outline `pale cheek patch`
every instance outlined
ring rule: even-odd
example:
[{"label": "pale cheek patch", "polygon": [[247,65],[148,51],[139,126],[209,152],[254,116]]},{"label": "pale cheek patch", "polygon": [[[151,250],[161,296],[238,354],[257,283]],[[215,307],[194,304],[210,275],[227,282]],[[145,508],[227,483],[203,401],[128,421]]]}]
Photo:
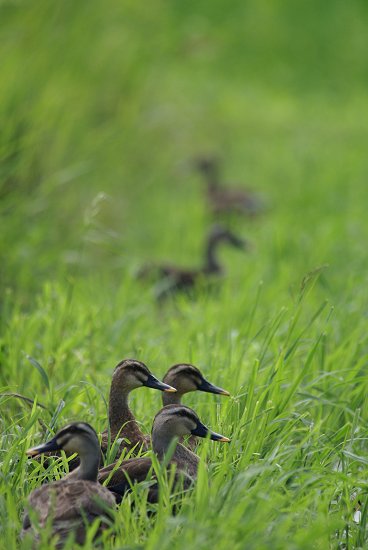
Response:
[{"label": "pale cheek patch", "polygon": [[75,437],[69,438],[71,439],[66,440],[62,446],[63,450],[67,452],[77,452],[77,450],[79,447],[78,442]]}]

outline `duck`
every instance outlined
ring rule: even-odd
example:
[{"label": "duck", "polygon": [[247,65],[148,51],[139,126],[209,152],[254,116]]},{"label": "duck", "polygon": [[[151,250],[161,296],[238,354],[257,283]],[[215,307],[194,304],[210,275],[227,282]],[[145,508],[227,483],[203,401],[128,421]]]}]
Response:
[{"label": "duck", "polygon": [[204,261],[201,267],[192,269],[184,268],[168,264],[157,264],[145,265],[139,271],[138,278],[146,278],[155,273],[161,281],[161,285],[157,289],[156,295],[158,299],[164,298],[173,291],[186,290],[193,288],[200,279],[222,275],[224,271],[223,267],[219,261],[217,255],[218,248],[221,243],[226,243],[231,246],[238,249],[245,250],[249,248],[249,243],[245,240],[237,236],[227,228],[218,224],[214,224],[210,229],[207,236],[204,251]]},{"label": "duck", "polygon": [[[40,539],[40,532],[51,522],[51,537],[57,536],[56,548],[62,548],[67,539],[73,535],[75,543],[82,544],[86,541],[86,523],[90,524],[99,517],[100,522],[95,535],[97,539],[111,523],[116,503],[114,495],[107,489],[97,482],[97,478],[100,459],[100,445],[96,432],[89,424],[82,422],[74,422],[62,428],[50,441],[29,449],[26,454],[31,457],[35,457],[46,452],[52,452],[62,450],[71,453],[78,453],[80,460],[80,464],[78,468],[60,480],[46,484],[32,491],[28,499],[28,509],[33,511],[32,515],[26,512],[24,516],[21,537],[26,537],[29,533],[36,542]],[[33,514],[37,515],[37,524],[33,523]]]},{"label": "duck", "polygon": [[[212,431],[203,424],[194,410],[183,405],[171,404],[163,407],[154,418],[151,435],[152,449],[161,463],[165,460],[166,456],[173,448],[173,444],[180,438],[187,435],[191,435],[204,438],[208,436],[212,440],[222,442],[230,442],[229,438]],[[133,458],[112,464],[100,470],[98,476],[98,481],[108,487],[116,496],[118,502],[120,502],[125,493],[131,490],[131,485],[145,481],[152,471],[152,459],[148,456],[145,457]],[[177,442],[172,455],[167,464],[167,468],[174,464],[176,468],[175,483],[182,479],[184,489],[188,489],[196,479],[199,462],[199,458],[194,452]],[[153,474],[154,484],[149,488],[148,501],[154,503],[158,501],[159,493],[159,488],[157,480]]]},{"label": "duck", "polygon": [[[114,370],[110,387],[109,398],[109,428],[106,428],[101,434],[101,444],[100,452],[101,454],[101,464],[108,453],[111,444],[117,440],[117,445],[116,454],[119,455],[125,451],[130,451],[134,454],[140,450],[148,450],[149,442],[146,435],[142,432],[140,427],[129,407],[128,399],[130,392],[137,388],[144,386],[166,392],[174,393],[177,389],[167,384],[162,382],[155,377],[144,363],[135,359],[124,359],[118,363]],[[72,471],[79,466],[79,456],[70,459],[68,462],[69,471]],[[50,452],[46,456],[50,458]],[[48,465],[48,458],[45,464]],[[67,451],[67,456],[70,456]]]},{"label": "duck", "polygon": [[218,214],[230,212],[234,212],[245,215],[249,217],[253,217],[259,214],[264,210],[264,206],[263,202],[259,196],[248,189],[230,188],[220,182],[220,176],[219,163],[217,159],[212,157],[203,157],[195,160],[195,167],[201,174],[207,185],[206,194],[207,192],[207,200],[211,209],[214,214]]},{"label": "duck", "polygon": [[176,388],[166,383],[162,382],[155,377],[144,363],[135,359],[124,359],[118,363],[114,370],[111,383],[109,395],[109,429],[104,430],[101,435],[101,447],[102,453],[106,455],[109,447],[109,443],[114,441],[119,437],[118,453],[120,454],[125,450],[131,450],[134,448],[144,450],[148,450],[148,445],[146,436],[142,431],[131,410],[130,411],[128,400],[130,392],[137,388],[144,386],[150,388],[162,391],[166,393],[176,393]]},{"label": "duck", "polygon": [[201,391],[226,396],[230,396],[230,393],[226,390],[213,384],[206,379],[198,367],[189,363],[178,363],[170,367],[163,378],[163,382],[175,387],[177,391],[174,393],[163,393],[162,400],[164,406],[172,404],[180,405],[183,394],[195,391]]},{"label": "duck", "polygon": [[[162,402],[164,406],[172,404],[180,405],[182,397],[185,394],[194,391],[201,391],[224,396],[230,396],[230,393],[226,390],[213,384],[206,379],[198,367],[188,363],[178,363],[169,368],[162,381],[175,387],[177,391],[174,393],[162,393]],[[191,435],[186,441],[186,445],[189,446],[193,451],[197,444],[199,439],[195,436]]]}]

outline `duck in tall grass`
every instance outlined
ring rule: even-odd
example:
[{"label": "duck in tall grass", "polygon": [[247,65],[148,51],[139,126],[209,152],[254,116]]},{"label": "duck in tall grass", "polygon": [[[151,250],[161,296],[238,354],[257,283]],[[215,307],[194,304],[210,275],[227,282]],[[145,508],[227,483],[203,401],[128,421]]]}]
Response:
[{"label": "duck in tall grass", "polygon": [[256,216],[264,211],[264,204],[260,197],[251,190],[243,188],[237,188],[229,187],[221,182],[219,163],[216,158],[204,157],[195,160],[195,166],[201,174],[207,185],[206,191],[207,195],[207,200],[211,209],[214,214],[220,214],[229,212],[233,212],[252,217]]},{"label": "duck in tall grass", "polygon": [[[153,375],[145,364],[135,359],[124,359],[118,363],[114,370],[111,383],[109,395],[109,428],[106,428],[101,434],[101,463],[113,444],[115,448],[116,455],[120,455],[124,450],[131,451],[135,448],[137,450],[148,450],[149,439],[142,431],[129,406],[129,395],[133,390],[144,386],[150,388],[171,393],[177,392],[175,388],[159,380]],[[72,471],[79,466],[79,456],[70,459],[68,462],[69,471]],[[53,453],[47,453],[48,457]],[[70,453],[66,453],[68,457]]]},{"label": "duck in tall grass", "polygon": [[195,391],[201,391],[226,396],[230,396],[230,393],[226,390],[213,384],[206,379],[198,367],[188,363],[179,363],[170,367],[169,369],[163,378],[163,382],[176,388],[176,393],[163,393],[162,400],[164,406],[172,404],[180,405],[182,397],[184,394]]},{"label": "duck in tall grass", "polygon": [[[199,369],[194,365],[187,363],[180,363],[172,366],[167,372],[162,381],[175,387],[177,391],[174,393],[163,393],[162,400],[164,406],[172,404],[180,405],[184,394],[195,391],[199,391],[211,393],[224,396],[230,396],[230,393],[226,390],[213,384],[207,380]],[[194,451],[198,441],[198,437],[192,435],[186,440],[186,444]]]},{"label": "duck in tall grass", "polygon": [[249,247],[248,242],[237,236],[227,228],[217,224],[212,226],[207,236],[204,251],[204,258],[202,266],[198,268],[190,269],[180,267],[168,264],[153,264],[144,266],[138,273],[138,278],[147,278],[153,275],[160,279],[161,284],[157,289],[157,296],[159,299],[165,297],[173,291],[186,290],[193,288],[198,281],[214,276],[218,276],[223,274],[224,270],[218,258],[218,249],[221,244],[226,244],[238,249],[245,250]]},{"label": "duck in tall grass", "polygon": [[[193,452],[177,441],[184,436],[191,435],[204,438],[208,436],[213,441],[230,442],[229,438],[212,431],[203,424],[196,413],[188,407],[182,405],[172,404],[164,407],[157,413],[154,419],[151,436],[152,449],[161,463],[168,458],[168,453],[172,452],[166,466],[175,465],[176,469],[175,482],[182,480],[184,489],[189,488],[196,478],[200,458]],[[106,483],[108,488],[121,497],[130,490],[131,485],[146,480],[152,472],[152,459],[148,457],[140,457],[126,460],[120,463],[113,464],[100,470],[98,477],[99,483]],[[154,484],[149,489],[148,498],[149,502],[157,502],[159,488],[157,480],[153,473]]]},{"label": "duck in tall grass", "polygon": [[51,440],[27,451],[28,456],[35,457],[43,453],[63,450],[69,453],[78,453],[80,460],[80,464],[78,468],[60,480],[42,486],[32,491],[28,499],[28,512],[24,514],[22,537],[30,534],[37,543],[40,539],[41,532],[50,526],[50,537],[57,537],[56,548],[61,548],[69,537],[74,537],[74,541],[79,544],[84,544],[86,537],[86,528],[97,518],[101,521],[96,532],[96,539],[111,524],[112,512],[115,506],[115,498],[109,490],[97,483],[97,477],[100,459],[100,447],[96,432],[90,425],[82,422],[77,422],[69,425],[60,430]]},{"label": "duck in tall grass", "polygon": [[124,359],[115,368],[112,379],[109,396],[109,429],[106,429],[101,435],[101,450],[105,455],[110,444],[119,438],[118,454],[120,454],[125,449],[130,450],[134,447],[141,448],[147,451],[147,440],[133,414],[129,406],[129,393],[135,389],[142,387],[146,387],[162,391],[166,393],[175,393],[176,389],[167,383],[163,383],[154,376],[145,364],[135,359]]}]

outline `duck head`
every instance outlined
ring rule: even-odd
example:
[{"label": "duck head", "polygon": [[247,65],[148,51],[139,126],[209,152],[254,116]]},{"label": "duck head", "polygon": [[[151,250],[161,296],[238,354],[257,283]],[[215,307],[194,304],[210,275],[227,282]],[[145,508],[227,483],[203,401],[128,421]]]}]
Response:
[{"label": "duck head", "polygon": [[45,443],[32,448],[28,449],[26,453],[28,456],[35,457],[43,453],[63,450],[72,454],[74,453],[83,454],[86,448],[93,446],[99,449],[99,443],[97,435],[94,429],[89,424],[82,422],[75,422],[77,423],[72,423],[59,430],[54,437]]},{"label": "duck head", "polygon": [[176,389],[168,384],[162,382],[155,377],[144,363],[134,359],[125,359],[116,366],[113,375],[112,384],[117,386],[124,391],[128,392],[134,389],[144,386],[166,392],[176,392]]},{"label": "duck head", "polygon": [[163,395],[164,404],[175,403],[173,402],[179,403],[182,395],[189,392],[196,391],[201,391],[221,395],[228,396],[230,395],[228,391],[209,382],[198,368],[191,364],[185,363],[181,363],[175,365],[170,368],[164,377],[163,381],[173,386],[177,389],[177,393],[170,395]]},{"label": "duck head", "polygon": [[156,415],[154,419],[152,431],[152,445],[154,451],[162,454],[168,447],[174,437],[180,438],[187,435],[192,435],[204,438],[208,437],[214,441],[229,442],[230,439],[222,435],[212,431],[201,422],[197,414],[191,408],[181,405],[167,405],[160,410]]}]

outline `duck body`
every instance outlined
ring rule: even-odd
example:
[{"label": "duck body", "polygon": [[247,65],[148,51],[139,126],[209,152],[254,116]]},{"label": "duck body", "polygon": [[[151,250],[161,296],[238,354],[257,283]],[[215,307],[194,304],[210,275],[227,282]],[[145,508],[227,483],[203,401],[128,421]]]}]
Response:
[{"label": "duck body", "polygon": [[217,159],[213,158],[201,158],[196,161],[196,167],[203,177],[207,186],[206,191],[208,204],[214,214],[229,213],[235,213],[245,215],[249,217],[253,217],[261,213],[264,209],[264,205],[261,197],[249,189],[229,187],[221,183],[220,178],[219,164]]},{"label": "duck body", "polygon": [[[194,411],[187,407],[180,405],[167,405],[158,412],[154,419],[151,438],[153,451],[162,463],[175,438],[179,438],[185,435],[197,435],[204,438],[208,433],[212,439],[220,441],[230,441],[226,438],[211,431],[203,425]],[[149,502],[157,502],[159,491],[158,483],[152,470],[152,461],[149,456],[124,461],[119,465],[113,464],[99,471],[98,480],[101,483],[107,482],[107,487],[116,494],[122,496],[130,490],[131,484],[142,482],[148,478],[152,472],[154,483],[150,488],[148,498]],[[193,483],[197,476],[199,457],[193,452],[178,442],[167,465],[168,469],[174,463],[176,467],[175,484],[181,479],[185,490]]]},{"label": "duck body", "polygon": [[[57,548],[62,548],[67,539],[72,536],[77,544],[84,544],[86,537],[86,525],[91,523],[98,517],[101,521],[96,533],[98,538],[110,523],[113,509],[115,505],[115,498],[108,490],[97,483],[97,475],[100,457],[100,449],[96,432],[86,423],[73,423],[59,431],[51,441],[26,451],[28,455],[35,456],[45,452],[50,452],[63,449],[68,452],[73,453],[77,452],[80,456],[80,464],[78,468],[61,480],[44,485],[34,490],[28,498],[28,508],[33,513],[25,513],[21,536],[26,537],[29,533],[36,542],[40,540],[40,531],[50,524],[51,536],[57,536]],[[37,516],[36,525],[32,523],[32,514]]]},{"label": "duck body", "polygon": [[238,237],[228,229],[220,225],[215,225],[211,227],[207,237],[204,250],[204,259],[202,267],[192,269],[182,268],[178,266],[168,264],[146,265],[140,271],[138,277],[143,278],[153,275],[162,282],[156,293],[158,298],[163,298],[175,291],[186,291],[191,289],[201,280],[207,281],[209,278],[222,275],[224,270],[218,259],[217,255],[220,244],[226,244],[239,249],[246,249],[248,243],[244,240]]},{"label": "duck body", "polygon": [[[117,505],[113,494],[97,483],[91,480],[61,480],[45,485],[33,491],[28,500],[29,507],[36,512],[40,529],[45,529],[51,517],[51,525],[52,535],[56,535],[60,541],[56,548],[61,548],[68,537],[73,533],[74,541],[79,544],[84,544],[86,533],[85,522],[91,524],[97,517],[102,519],[97,536],[101,535],[103,531],[110,523],[107,511]],[[23,524],[22,537],[31,532],[37,540],[40,535],[36,535],[28,514],[24,518]]]}]

